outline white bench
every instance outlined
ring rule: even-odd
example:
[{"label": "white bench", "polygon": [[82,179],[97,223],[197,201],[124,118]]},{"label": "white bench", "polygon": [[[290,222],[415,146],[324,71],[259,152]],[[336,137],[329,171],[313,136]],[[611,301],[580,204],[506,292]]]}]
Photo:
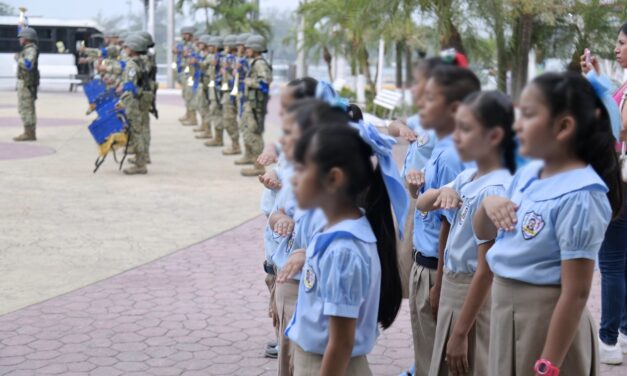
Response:
[{"label": "white bench", "polygon": [[376,96],[373,101],[375,112],[377,107],[384,108],[387,112],[387,116],[383,119],[371,114],[364,114],[364,120],[372,123],[377,126],[382,127],[387,127],[389,124],[396,108],[400,105],[402,98],[402,93],[400,92],[389,90],[381,90]]}]

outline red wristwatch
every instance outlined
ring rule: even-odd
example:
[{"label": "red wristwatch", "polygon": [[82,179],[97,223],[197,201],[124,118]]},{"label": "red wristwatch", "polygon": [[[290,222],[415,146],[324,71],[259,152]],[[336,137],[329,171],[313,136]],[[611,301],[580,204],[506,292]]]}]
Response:
[{"label": "red wristwatch", "polygon": [[534,368],[536,375],[549,376],[558,376],[560,371],[558,367],[554,366],[551,362],[545,359],[540,359],[536,361]]}]

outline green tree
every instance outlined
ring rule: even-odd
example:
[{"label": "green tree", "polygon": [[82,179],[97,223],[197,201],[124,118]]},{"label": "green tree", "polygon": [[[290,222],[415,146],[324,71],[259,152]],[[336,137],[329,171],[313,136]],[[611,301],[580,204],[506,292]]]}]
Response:
[{"label": "green tree", "polygon": [[272,36],[272,27],[265,21],[257,19],[258,8],[256,4],[243,0],[177,0],[176,7],[179,12],[183,12],[185,5],[188,5],[191,12],[195,12],[199,10],[204,11],[205,17],[205,28],[207,33],[233,33],[254,32],[262,35],[269,40]]}]

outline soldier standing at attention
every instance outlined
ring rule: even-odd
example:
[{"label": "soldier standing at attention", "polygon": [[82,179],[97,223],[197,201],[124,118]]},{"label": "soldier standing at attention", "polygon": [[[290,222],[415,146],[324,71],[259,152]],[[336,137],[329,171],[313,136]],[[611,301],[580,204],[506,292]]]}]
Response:
[{"label": "soldier standing at attention", "polygon": [[242,33],[237,38],[238,47],[237,45],[237,67],[239,74],[239,83],[237,99],[237,112],[238,132],[240,131],[243,111],[243,107],[245,99],[245,85],[244,81],[249,69],[249,62],[245,50],[245,44],[247,40],[252,34],[248,33]]},{"label": "soldier standing at attention", "polygon": [[195,137],[198,139],[205,139],[212,138],[210,123],[210,118],[208,96],[207,88],[208,89],[207,73],[206,73],[211,60],[214,56],[209,51],[209,44],[212,36],[205,34],[199,37],[198,45],[200,50],[199,53],[200,57],[199,66],[201,75],[198,86],[197,101],[197,106],[201,119],[201,125],[192,131],[200,133]]},{"label": "soldier standing at attention", "polygon": [[234,155],[241,154],[239,142],[239,133],[237,119],[237,95],[232,95],[235,83],[235,79],[237,75],[238,83],[240,78],[237,71],[237,57],[235,53],[237,49],[237,35],[229,35],[224,38],[224,49],[223,63],[221,69],[224,90],[222,92],[222,116],[223,126],[230,138],[232,143],[232,147],[222,150],[222,155]]},{"label": "soldier standing at attention", "polygon": [[124,170],[124,173],[128,175],[141,174],[146,174],[147,152],[145,138],[145,134],[142,130],[142,112],[148,111],[146,103],[149,98],[151,103],[150,90],[147,86],[147,73],[144,69],[142,59],[140,54],[147,52],[147,47],[143,38],[138,35],[132,35],[125,39],[125,48],[128,58],[122,77],[122,82],[118,90],[120,97],[116,107],[125,109],[126,115],[130,128],[130,141],[133,146],[135,153],[135,165]]},{"label": "soldier standing at attention", "polygon": [[192,48],[192,40],[195,29],[192,27],[183,27],[181,30],[182,41],[177,44],[173,52],[176,56],[177,70],[177,78],[182,91],[182,95],[186,106],[186,112],[184,116],[178,119],[183,124],[192,120],[192,115],[195,120],[195,112],[192,114],[193,110],[191,100],[191,87],[187,85],[190,71],[187,61],[191,53]]},{"label": "soldier standing at attention", "polygon": [[18,35],[19,42],[22,47],[21,51],[16,55],[16,59],[18,67],[17,78],[18,109],[24,128],[24,133],[14,138],[13,141],[36,141],[36,116],[35,101],[37,98],[37,92],[39,84],[39,78],[38,61],[39,51],[37,45],[38,37],[36,31],[32,28],[23,28]]},{"label": "soldier standing at attention", "polygon": [[208,70],[209,80],[208,90],[209,98],[209,106],[211,125],[214,131],[213,139],[205,142],[205,146],[212,147],[219,147],[223,146],[223,132],[224,128],[222,122],[221,86],[222,80],[220,71],[222,60],[223,38],[218,36],[211,39],[210,48],[213,47],[215,52],[214,53],[213,58],[210,62]]},{"label": "soldier standing at attention", "polygon": [[272,79],[272,69],[268,62],[263,58],[262,53],[267,52],[266,43],[265,38],[259,35],[250,36],[245,44],[247,56],[251,59],[250,64],[250,69],[245,80],[245,91],[246,101],[244,105],[244,111],[241,130],[244,141],[245,149],[245,153],[242,159],[235,161],[236,164],[252,164],[255,166],[248,168],[241,169],[241,175],[249,177],[262,175],[265,171],[265,168],[257,162],[257,158],[261,153],[263,149],[263,139],[262,135],[264,130],[265,117],[267,112],[267,105],[269,98],[269,90]]}]

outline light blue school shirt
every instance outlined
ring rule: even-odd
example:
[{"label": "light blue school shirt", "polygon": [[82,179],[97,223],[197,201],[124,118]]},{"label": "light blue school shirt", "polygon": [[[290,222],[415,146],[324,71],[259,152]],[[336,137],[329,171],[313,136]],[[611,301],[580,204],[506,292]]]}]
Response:
[{"label": "light blue school shirt", "polygon": [[478,241],[474,235],[472,224],[472,220],[477,209],[485,197],[494,195],[505,196],[512,178],[508,169],[498,169],[476,179],[477,169],[471,168],[465,170],[452,182],[447,185],[456,191],[462,201],[461,207],[455,211],[445,250],[445,266],[447,270],[457,273],[474,273],[477,268],[477,248],[482,242]]},{"label": "light blue school shirt", "polygon": [[[434,148],[431,156],[425,167],[425,183],[420,190],[420,195],[430,189],[437,189],[453,181],[465,168],[464,164],[462,163],[454,146],[451,134],[437,141]],[[438,210],[426,212],[421,212],[415,209],[414,220],[413,247],[425,256],[438,258],[438,246],[439,234],[441,223],[441,216],[445,216],[449,222],[452,222],[453,210]]]},{"label": "light blue school shirt", "polygon": [[434,131],[423,129],[420,123],[419,115],[415,115],[407,119],[407,126],[416,134],[417,139],[409,144],[404,161],[401,173],[401,178],[406,179],[406,173],[411,170],[422,170],[430,158],[436,143],[436,136]]},{"label": "light blue school shirt", "polygon": [[[277,193],[270,216],[281,209],[283,209],[287,215],[293,218],[297,205],[293,190],[293,188],[290,180],[293,175],[293,166],[287,162],[280,172],[281,187]],[[291,238],[291,234],[287,236],[281,236],[272,230],[268,222],[264,231],[264,240],[265,256],[267,261],[272,262],[274,254],[278,251],[286,249],[289,245]]]},{"label": "light blue school shirt", "polygon": [[352,357],[368,354],[374,347],[378,334],[377,320],[380,295],[381,268],[376,246],[376,238],[366,217],[362,215],[359,219],[343,221],[317,234],[307,248],[305,265],[299,287],[298,298],[294,314],[284,334],[307,352],[324,354],[329,340],[329,316],[352,318],[357,320],[354,346],[352,350]]},{"label": "light blue school shirt", "polygon": [[595,260],[604,238],[605,232],[611,218],[611,208],[607,196],[608,188],[591,166],[572,170],[542,179],[538,179],[544,164],[540,162],[531,162],[516,174],[508,191],[508,197],[518,206],[515,230],[510,232],[500,231],[493,246],[487,254],[487,261],[493,273],[499,276],[537,285],[561,285],[561,260],[586,259]]},{"label": "light blue school shirt", "polygon": [[[286,247],[278,247],[272,258],[273,262],[280,271],[283,268],[294,250],[302,249],[306,249],[311,241],[314,235],[322,230],[326,223],[326,219],[323,211],[319,208],[313,209],[304,209],[296,208],[293,218],[295,222],[294,229]],[[300,280],[301,272],[294,276],[294,280]]]}]

